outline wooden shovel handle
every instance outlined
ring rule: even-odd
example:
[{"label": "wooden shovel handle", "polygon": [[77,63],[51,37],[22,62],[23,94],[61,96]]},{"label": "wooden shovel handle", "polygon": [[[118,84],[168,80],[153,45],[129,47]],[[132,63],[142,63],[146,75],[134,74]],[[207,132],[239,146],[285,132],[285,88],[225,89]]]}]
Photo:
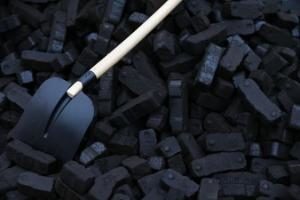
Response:
[{"label": "wooden shovel handle", "polygon": [[128,53],[136,46],[156,27],[180,4],[184,0],[169,0],[157,10],[154,14],[126,39],[100,61],[69,88],[67,92],[68,96],[72,98],[76,96],[83,88],[86,85],[93,80],[99,78],[108,70],[116,64]]}]

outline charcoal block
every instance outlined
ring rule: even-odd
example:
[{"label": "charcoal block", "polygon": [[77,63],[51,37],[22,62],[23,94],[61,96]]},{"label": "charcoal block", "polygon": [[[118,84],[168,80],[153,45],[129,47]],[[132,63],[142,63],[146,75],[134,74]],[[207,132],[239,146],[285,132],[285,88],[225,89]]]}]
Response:
[{"label": "charcoal block", "polygon": [[220,196],[242,197],[247,198],[255,197],[257,194],[257,187],[260,181],[263,180],[264,176],[259,174],[252,173],[246,172],[228,172],[226,173],[218,174],[213,177],[218,180],[220,185]]},{"label": "charcoal block", "polygon": [[187,84],[183,77],[179,75],[175,74],[171,74],[169,77],[168,82],[169,104],[169,123],[171,127],[173,133],[178,133],[183,131],[187,129],[188,111],[188,99],[187,88]]},{"label": "charcoal block", "polygon": [[270,122],[273,122],[280,118],[282,114],[282,112],[278,106],[272,102],[271,101],[260,89],[256,82],[251,79],[246,79],[242,78],[241,80],[236,81],[237,86],[239,90],[245,99],[256,111],[262,115],[264,119]]},{"label": "charcoal block", "polygon": [[219,64],[219,60],[220,62],[224,49],[216,45],[212,44],[210,44],[207,49],[202,61],[201,62],[197,67],[198,67],[198,71],[195,82],[197,84],[203,85],[207,87],[211,86],[212,83],[214,79],[216,71],[217,71]]},{"label": "charcoal block", "polygon": [[201,14],[206,15],[210,13],[212,9],[212,6],[210,1],[204,0],[189,0],[185,2],[186,6],[189,11],[195,15],[199,13],[203,13]]},{"label": "charcoal block", "polygon": [[21,24],[21,22],[18,16],[16,15],[10,15],[12,16],[5,17],[0,19],[0,33],[6,32],[14,29],[20,26]]},{"label": "charcoal block", "polygon": [[1,92],[0,95],[0,111],[4,111],[3,110],[7,104],[7,98],[5,94]]},{"label": "charcoal block", "polygon": [[64,199],[69,200],[82,200],[85,198],[79,195],[79,194],[75,192],[64,183],[62,181],[60,178],[57,178],[55,181],[55,190],[58,195],[59,196]]},{"label": "charcoal block", "polygon": [[190,118],[189,120],[188,131],[189,132],[194,136],[198,136],[202,134],[203,130],[202,121],[198,119],[194,118]]},{"label": "charcoal block", "polygon": [[242,39],[238,36],[233,36],[228,38],[229,43],[229,47],[225,54],[221,60],[220,63],[221,69],[224,73],[226,75],[231,75],[237,70],[244,58],[247,54],[249,52],[249,48]]},{"label": "charcoal block", "polygon": [[40,85],[49,78],[51,74],[48,72],[37,72],[35,75],[35,83],[38,85]]},{"label": "charcoal block", "polygon": [[298,200],[300,199],[300,187],[296,185],[292,184],[294,185],[291,185],[289,189],[289,193],[293,199]]},{"label": "charcoal block", "polygon": [[141,51],[139,51],[133,55],[132,58],[132,63],[139,73],[144,76],[147,77],[155,82],[160,83],[158,84],[163,85],[160,87],[164,87],[164,80],[160,79],[162,78],[160,77],[156,67],[153,62],[146,54]]},{"label": "charcoal block", "polygon": [[139,194],[140,193],[136,191],[137,188],[136,187],[132,187],[132,186],[128,184],[123,184],[125,185],[122,185],[116,188],[115,191],[116,193],[123,194],[129,197],[131,198],[129,199],[134,199],[139,196],[142,196]]},{"label": "charcoal block", "polygon": [[[133,31],[129,25],[127,20],[125,19],[124,18],[118,26],[116,26],[116,28],[113,34],[113,37],[117,39],[118,40],[125,40]],[[148,40],[147,42],[149,42]]]},{"label": "charcoal block", "polygon": [[149,14],[153,14],[162,4],[163,6],[163,1],[161,0],[156,1],[154,0],[150,0],[146,3],[145,7],[146,5],[146,13]]},{"label": "charcoal block", "polygon": [[98,159],[95,162],[94,167],[99,168],[99,170],[103,173],[105,173],[114,168],[118,167],[121,163],[126,157],[125,155],[112,155],[110,156]]},{"label": "charcoal block", "polygon": [[141,95],[148,91],[155,90],[160,90],[160,85],[148,78],[142,75],[135,69],[129,66],[123,66],[119,73],[119,81],[123,84],[131,91],[136,94]]},{"label": "charcoal block", "polygon": [[290,33],[289,33],[282,29],[270,24],[266,23],[261,26],[259,32],[258,30],[259,35],[269,42],[277,45],[289,47],[294,47],[297,43]]},{"label": "charcoal block", "polygon": [[28,37],[32,30],[31,30],[30,26],[23,23],[22,25],[17,28],[13,30],[8,32],[10,40],[16,45],[17,45],[23,40],[27,37]]},{"label": "charcoal block", "polygon": [[165,168],[166,164],[166,162],[164,158],[165,157],[159,156],[153,156],[148,159],[148,163],[151,168],[152,169],[158,171],[159,171]]},{"label": "charcoal block", "polygon": [[33,3],[40,4],[47,3],[55,1],[56,0],[23,0],[23,2]]},{"label": "charcoal block", "polygon": [[7,157],[14,162],[23,167],[26,169],[31,170],[40,174],[47,175],[54,172],[57,166],[57,160],[52,156],[39,151],[33,149],[29,146],[17,140],[14,140],[7,144],[6,151]]},{"label": "charcoal block", "polygon": [[248,156],[255,157],[262,157],[262,149],[259,143],[254,142],[252,143],[248,146],[248,151],[247,149]]},{"label": "charcoal block", "polygon": [[167,75],[173,72],[174,73],[185,73],[193,69],[194,65],[196,62],[196,61],[195,57],[190,55],[186,53],[181,53],[177,55],[172,59],[167,61],[164,61],[160,62],[161,69],[165,75]]},{"label": "charcoal block", "polygon": [[94,182],[95,177],[93,173],[83,166],[78,163],[74,161],[70,161],[64,165],[62,170],[60,173],[60,179],[69,187],[75,191],[80,194],[83,194],[87,192],[92,186]]},{"label": "charcoal block", "polygon": [[29,36],[20,43],[19,43],[17,48],[19,49],[17,50],[29,50],[35,47],[40,44],[42,40],[44,37],[44,36],[43,32],[39,29],[36,30],[29,34]]},{"label": "charcoal block", "polygon": [[128,18],[129,24],[135,28],[136,28],[146,21],[149,17],[143,13],[139,12],[133,12],[133,14],[132,12]]},{"label": "charcoal block", "polygon": [[[177,26],[181,29],[186,29],[190,27],[191,25],[192,27],[192,17],[190,13],[187,10],[183,9],[179,9],[181,10],[177,12],[175,18],[175,22]],[[189,36],[189,33],[188,34]]]},{"label": "charcoal block", "polygon": [[255,19],[263,15],[262,10],[263,12],[263,3],[260,1],[250,1],[246,0],[246,1],[237,2],[233,2],[227,3],[230,5],[226,5],[226,9],[228,9],[229,10],[225,10],[233,17],[236,17],[244,19]]},{"label": "charcoal block", "polygon": [[116,86],[115,70],[113,69],[111,69],[105,73],[101,78],[99,82],[99,86],[97,102],[98,102],[98,115],[101,116],[108,116],[112,113],[114,108],[115,108],[115,100]]},{"label": "charcoal block", "polygon": [[94,136],[99,140],[105,142],[109,141],[109,140],[113,135],[113,133],[117,130],[107,122],[105,121],[100,121],[95,124],[94,132]]},{"label": "charcoal block", "polygon": [[157,140],[156,133],[153,129],[148,129],[144,130],[141,130],[139,133],[139,150],[140,156],[146,158],[144,157],[149,157],[155,155],[155,149],[157,144]]},{"label": "charcoal block", "polygon": [[17,180],[19,175],[25,171],[25,170],[17,166],[13,166],[15,167],[8,168],[0,173],[0,194],[3,195],[7,192],[11,190],[17,189]]},{"label": "charcoal block", "polygon": [[122,165],[127,168],[130,172],[132,175],[133,173],[134,178],[139,179],[139,178],[144,176],[150,173],[151,171],[151,169],[147,161],[147,160],[144,159],[136,156],[131,156],[133,157],[126,158],[126,159],[122,161]]},{"label": "charcoal block", "polygon": [[75,62],[78,56],[78,51],[76,47],[71,43],[70,43],[65,46],[64,52],[63,54],[59,54],[58,53],[57,58],[53,65],[55,71],[58,72],[59,72],[69,66]]},{"label": "charcoal block", "polygon": [[[246,159],[243,153],[233,152],[235,153],[220,153],[208,155],[202,158],[194,160],[191,164],[192,173],[197,177],[201,177],[210,175],[216,173],[218,173],[230,170],[237,170],[245,168],[247,163]],[[221,166],[220,163],[224,163]]]},{"label": "charcoal block", "polygon": [[257,71],[252,71],[249,77],[250,78],[257,82],[257,83],[260,87],[264,93],[268,95],[271,94],[272,90],[273,90],[275,85],[273,80],[269,74],[266,71],[262,70],[255,70]]},{"label": "charcoal block", "polygon": [[216,179],[208,178],[204,178],[201,180],[200,189],[198,195],[198,200],[218,200],[220,187],[219,181]]},{"label": "charcoal block", "polygon": [[93,66],[98,62],[98,58],[99,56],[94,50],[93,51],[89,45],[88,47],[84,48],[78,57],[76,63],[73,65],[72,70],[72,74],[75,74],[73,75],[78,76],[83,75],[83,73]]},{"label": "charcoal block", "polygon": [[262,61],[260,57],[252,50],[250,48],[250,50],[244,59],[242,63],[242,66],[249,71],[250,71],[250,72],[258,69]]},{"label": "charcoal block", "polygon": [[208,152],[213,152],[230,151],[241,151],[245,150],[246,146],[246,144],[242,134],[240,133],[214,133],[216,134],[210,133],[212,134],[207,134],[205,140],[205,147]]},{"label": "charcoal block", "polygon": [[17,58],[15,53],[10,53],[12,54],[7,55],[0,64],[1,70],[1,74],[6,75],[12,75],[22,71],[22,68],[20,59]]},{"label": "charcoal block", "polygon": [[292,48],[283,47],[278,50],[280,50],[279,53],[284,58],[290,63],[292,63],[296,56],[296,54],[295,50],[291,49]]},{"label": "charcoal block", "polygon": [[286,164],[288,171],[290,175],[290,183],[295,184],[299,184],[300,182],[299,176],[300,172],[300,162],[297,160],[291,160],[293,161],[288,161]]},{"label": "charcoal block", "polygon": [[265,43],[266,44],[258,44],[256,47],[255,52],[258,56],[263,57],[268,53],[271,47],[270,45]]},{"label": "charcoal block", "polygon": [[291,29],[297,25],[298,23],[299,25],[299,20],[298,16],[294,13],[278,12],[276,18],[277,16],[276,24],[281,27],[289,29]]},{"label": "charcoal block", "polygon": [[187,168],[185,164],[183,156],[180,154],[176,154],[176,155],[172,157],[167,160],[168,166],[171,169],[176,171],[181,174],[186,174]]},{"label": "charcoal block", "polygon": [[273,159],[256,158],[252,159],[251,163],[250,170],[255,173],[259,173],[264,174],[269,166],[276,165],[283,165],[284,163],[284,162]]},{"label": "charcoal block", "polygon": [[198,159],[204,156],[204,153],[201,146],[197,144],[197,143],[195,139],[191,134],[187,133],[183,133],[179,135],[178,138],[179,143],[182,148],[184,157],[185,159],[191,161],[197,159]]},{"label": "charcoal block", "polygon": [[57,11],[54,15],[52,25],[51,31],[49,39],[48,47],[47,51],[49,52],[56,53],[61,53],[63,49],[66,32],[66,13],[61,11]]},{"label": "charcoal block", "polygon": [[153,41],[153,47],[154,51],[161,60],[169,60],[173,58],[177,53],[179,48],[177,42],[175,35],[171,34],[170,32],[166,31],[163,30],[163,31],[157,33],[154,38]]},{"label": "charcoal block", "polygon": [[33,50],[24,50],[26,51],[22,51],[21,57],[23,66],[29,69],[31,69],[44,72],[49,72],[54,71],[53,64],[56,60],[57,59],[57,55],[53,53],[42,52]]},{"label": "charcoal block", "polygon": [[[177,26],[181,29],[186,29],[191,27],[191,26],[195,27],[193,25],[193,21],[192,16],[189,12],[181,7],[181,9],[180,7],[176,13],[175,18],[175,22]],[[190,35],[190,33],[188,32],[186,32],[182,35]]]},{"label": "charcoal block", "polygon": [[300,92],[300,83],[284,75],[281,75],[279,74],[276,80],[276,86],[285,91],[290,98],[294,103],[295,104],[300,104],[300,98],[296,95],[299,90]]},{"label": "charcoal block", "polygon": [[[96,42],[99,36],[98,33],[94,32],[90,33],[86,36],[85,40],[86,38],[86,43],[91,44],[95,42],[95,40]],[[95,47],[94,45],[93,48]]]},{"label": "charcoal block", "polygon": [[193,95],[195,95],[194,100],[194,101],[196,104],[208,109],[212,110],[213,111],[223,111],[226,107],[228,103],[227,101],[221,98],[220,98],[213,94],[208,92],[200,92],[195,94]]},{"label": "charcoal block", "polygon": [[267,54],[265,55],[262,61],[262,66],[267,73],[271,75],[273,75],[275,74],[283,68],[288,65],[288,61],[286,60],[281,56],[273,50],[272,52],[272,50]]},{"label": "charcoal block", "polygon": [[282,2],[279,0],[263,0],[264,5],[265,5],[263,10],[264,14],[273,14],[278,12],[278,9],[279,11],[282,7],[282,3],[281,5]]},{"label": "charcoal block", "polygon": [[148,119],[147,118],[146,127],[156,130],[157,131],[163,130],[162,129],[166,126],[167,122],[168,114],[168,109],[165,107],[163,107],[159,109],[151,114],[150,115]]},{"label": "charcoal block", "polygon": [[225,23],[227,28],[227,32],[228,36],[237,35],[250,35],[256,32],[255,25],[253,20],[245,19],[240,20],[238,19],[233,19],[231,20],[224,20],[224,24]]},{"label": "charcoal block", "polygon": [[12,83],[15,79],[12,77],[1,77],[0,80],[0,88],[2,89],[10,83]]},{"label": "charcoal block", "polygon": [[130,200],[130,197],[128,195],[124,194],[116,193],[118,194],[114,194],[111,199],[114,200]]},{"label": "charcoal block", "polygon": [[219,97],[226,99],[230,99],[233,95],[235,91],[234,85],[232,83],[221,78],[218,78],[215,82],[214,89],[213,87],[214,94],[218,96]]},{"label": "charcoal block", "polygon": [[[210,22],[209,18],[201,13],[197,14],[197,15],[192,17],[191,20],[191,24],[194,30],[197,32],[203,31],[209,27],[210,23]],[[220,17],[219,13],[215,12],[217,16],[215,17]],[[217,20],[215,21],[219,22],[222,20]]]},{"label": "charcoal block", "polygon": [[299,119],[300,115],[300,107],[297,105],[293,105],[291,112],[291,114],[289,122],[289,127],[290,127],[297,130],[300,129]]},{"label": "charcoal block", "polygon": [[150,200],[154,199],[159,200],[165,200],[166,195],[167,195],[165,191],[163,189],[159,188],[155,188],[153,189],[148,193],[145,196],[142,200]]},{"label": "charcoal block", "polygon": [[19,83],[19,84],[23,85],[24,84],[28,84],[33,82],[34,80],[33,81],[33,76],[32,71],[26,70],[28,71],[24,71],[17,74],[17,79]]},{"label": "charcoal block", "polygon": [[112,193],[114,188],[119,185],[125,182],[127,182],[130,177],[129,173],[126,169],[122,167],[118,167],[96,178],[95,183],[89,191],[87,197],[88,199],[95,200],[106,199],[108,200]]},{"label": "charcoal block", "polygon": [[75,25],[77,18],[78,14],[77,12],[79,8],[79,2],[81,1],[77,0],[73,1],[67,0],[65,0],[62,5],[64,11],[65,9],[66,13],[66,23],[68,27],[73,26]]},{"label": "charcoal block", "polygon": [[300,143],[298,142],[294,143],[294,144],[290,151],[290,154],[292,157],[297,159],[300,160]]},{"label": "charcoal block", "polygon": [[130,101],[116,110],[115,111],[110,118],[110,121],[113,125],[121,127],[127,125],[128,125],[146,115],[151,113],[154,110],[161,106],[161,104],[164,99],[164,98],[159,92],[155,91],[150,91]]},{"label": "charcoal block", "polygon": [[11,191],[7,192],[5,196],[6,200],[27,200],[31,199],[27,196],[23,194],[16,190]]},{"label": "charcoal block", "polygon": [[206,132],[211,133],[228,133],[232,132],[232,127],[224,117],[220,114],[215,112],[212,112],[207,114],[203,122],[203,126]]},{"label": "charcoal block", "polygon": [[19,175],[17,182],[18,186],[18,190],[27,195],[33,197],[38,198],[49,199],[53,199],[55,198],[54,189],[54,178],[50,177],[41,176],[37,174],[30,172],[24,172]]},{"label": "charcoal block", "polygon": [[255,199],[257,200],[272,200],[273,198],[262,196],[260,196]]},{"label": "charcoal block", "polygon": [[127,128],[121,129],[114,134],[114,135],[109,142],[110,147],[111,147],[113,152],[123,152],[121,153],[126,154],[130,155],[133,154],[137,152],[138,144],[138,138],[132,134],[127,132],[128,131],[133,131],[128,126]]},{"label": "charcoal block", "polygon": [[181,42],[183,46],[186,51],[192,54],[197,55],[201,54],[205,49],[205,48],[210,42],[214,43],[218,43],[223,41],[226,39],[227,33],[225,24],[221,23],[215,23],[217,24],[212,24],[205,30],[194,35],[188,36],[186,38],[182,39],[182,42]]},{"label": "charcoal block", "polygon": [[159,188],[159,186],[162,176],[165,174],[166,170],[162,170],[157,172],[143,177],[138,180],[138,184],[144,194],[148,194],[149,193],[154,189]]},{"label": "charcoal block", "polygon": [[82,151],[82,152],[79,159],[80,159],[80,162],[85,165],[89,165],[92,162],[98,157],[104,154],[106,151],[107,150],[105,145],[104,144],[99,142],[96,142],[94,143]]},{"label": "charcoal block", "polygon": [[173,136],[171,137],[166,138],[159,143],[158,144],[157,146],[162,154],[167,158],[169,158],[181,152],[182,150],[179,144],[177,139]]},{"label": "charcoal block", "polygon": [[188,177],[184,176],[173,170],[169,169],[170,170],[166,170],[161,179],[161,182],[169,188],[176,189],[184,193],[186,197],[190,197],[194,195],[198,191],[199,187],[200,186]]},{"label": "charcoal block", "polygon": [[17,123],[20,117],[20,113],[16,111],[12,110],[7,110],[9,111],[5,111],[0,114],[0,121],[2,125],[4,128],[8,128],[10,129],[14,127]]},{"label": "charcoal block", "polygon": [[180,200],[184,200],[185,196],[183,192],[176,189],[169,189],[168,193],[166,195],[165,200],[174,200],[172,199]]},{"label": "charcoal block", "polygon": [[289,174],[285,167],[283,166],[279,166],[275,165],[273,166],[269,166],[267,169],[267,175],[270,180],[274,183],[287,184],[289,183]]},{"label": "charcoal block", "polygon": [[44,14],[34,7],[21,1],[15,0],[13,0],[9,2],[10,7],[14,13],[16,13],[22,21],[26,22],[25,23],[30,25],[34,27],[38,27],[45,19],[45,18]]},{"label": "charcoal block", "polygon": [[6,153],[2,153],[0,156],[0,173],[10,167],[12,163],[11,162],[8,158],[7,159]]},{"label": "charcoal block", "polygon": [[31,99],[31,95],[27,92],[26,88],[22,87],[15,83],[11,83],[5,87],[4,92],[9,101],[13,102],[14,103],[23,109],[24,109],[30,100]]},{"label": "charcoal block", "polygon": [[292,31],[292,36],[296,38],[299,38],[300,37],[300,33],[299,26],[296,26]]},{"label": "charcoal block", "polygon": [[263,154],[267,157],[269,157],[277,159],[288,159],[289,155],[289,147],[286,145],[279,142],[265,142],[263,143],[262,144]]},{"label": "charcoal block", "polygon": [[289,192],[288,187],[284,185],[278,184],[273,184],[273,183],[266,180],[262,180],[259,182],[259,186],[258,189],[260,194],[273,198],[278,199],[287,199],[291,198]]},{"label": "charcoal block", "polygon": [[120,21],[122,17],[125,6],[127,1],[125,0],[112,0],[114,1],[109,1],[106,5],[106,10],[104,16],[104,21],[107,22],[117,25]]}]

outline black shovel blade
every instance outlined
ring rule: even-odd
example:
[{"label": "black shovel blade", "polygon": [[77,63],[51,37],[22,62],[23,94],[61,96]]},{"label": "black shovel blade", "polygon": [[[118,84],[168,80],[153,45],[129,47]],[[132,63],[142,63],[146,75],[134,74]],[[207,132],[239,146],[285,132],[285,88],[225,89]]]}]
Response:
[{"label": "black shovel blade", "polygon": [[92,101],[82,92],[72,99],[66,96],[66,92],[70,85],[70,83],[58,78],[51,78],[43,83],[26,107],[18,123],[10,133],[12,137],[20,140],[30,145],[34,148],[48,153],[65,162],[71,160],[74,156],[84,136],[94,117],[94,107]]}]

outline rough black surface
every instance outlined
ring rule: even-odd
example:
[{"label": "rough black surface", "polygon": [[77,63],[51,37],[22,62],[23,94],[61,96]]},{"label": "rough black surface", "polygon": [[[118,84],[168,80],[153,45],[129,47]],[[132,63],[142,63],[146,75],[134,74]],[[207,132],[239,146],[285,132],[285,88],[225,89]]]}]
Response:
[{"label": "rough black surface", "polygon": [[16,124],[31,98],[42,83],[50,77],[59,77],[72,83],[107,54],[153,14],[167,0],[1,0],[0,5],[0,200],[62,199],[67,200],[182,200],[187,199],[210,200],[262,200],[267,199],[298,200],[300,195],[300,71],[299,67],[300,45],[300,1],[293,0],[185,0],[142,42],[96,82],[90,84],[84,91],[94,102],[96,115],[73,160],[63,163],[56,158],[19,141],[10,139],[10,131]]}]

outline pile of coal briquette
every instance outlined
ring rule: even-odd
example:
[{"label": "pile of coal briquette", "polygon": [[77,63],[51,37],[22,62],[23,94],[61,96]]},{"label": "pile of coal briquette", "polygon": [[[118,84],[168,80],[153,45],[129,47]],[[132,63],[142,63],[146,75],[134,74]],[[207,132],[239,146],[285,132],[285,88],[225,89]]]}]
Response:
[{"label": "pile of coal briquette", "polygon": [[188,199],[207,200],[300,200],[300,70],[299,66],[300,44],[300,0],[186,0],[137,47],[97,81],[85,88],[85,92],[93,101],[97,113],[74,159],[66,163],[21,141],[10,138],[8,133],[18,122],[25,107],[41,84],[50,77],[58,77],[73,82],[121,42],[154,13],[167,0],[0,0],[0,190],[0,200],[39,200],[54,199],[77,200],[178,200]]}]

